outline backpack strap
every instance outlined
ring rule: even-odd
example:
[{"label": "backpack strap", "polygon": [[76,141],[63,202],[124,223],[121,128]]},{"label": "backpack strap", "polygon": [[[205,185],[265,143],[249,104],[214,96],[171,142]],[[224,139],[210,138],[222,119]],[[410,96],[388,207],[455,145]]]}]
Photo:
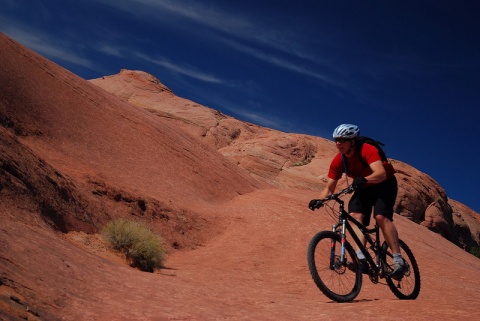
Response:
[{"label": "backpack strap", "polygon": [[348,179],[347,164],[347,160],[345,156],[346,155],[341,154],[343,164],[344,168],[344,170],[346,177],[347,187],[349,184]]}]

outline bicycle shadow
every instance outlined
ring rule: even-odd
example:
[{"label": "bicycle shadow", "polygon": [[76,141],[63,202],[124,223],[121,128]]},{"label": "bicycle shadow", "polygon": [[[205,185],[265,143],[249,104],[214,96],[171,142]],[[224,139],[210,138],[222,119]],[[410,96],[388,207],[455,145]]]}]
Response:
[{"label": "bicycle shadow", "polygon": [[[376,298],[374,299],[364,299],[354,300],[347,302],[343,302],[340,304],[350,304],[357,303],[372,302],[382,300],[377,298]],[[333,301],[329,301],[326,303],[333,303],[337,304],[340,303],[335,301],[331,300]]]}]

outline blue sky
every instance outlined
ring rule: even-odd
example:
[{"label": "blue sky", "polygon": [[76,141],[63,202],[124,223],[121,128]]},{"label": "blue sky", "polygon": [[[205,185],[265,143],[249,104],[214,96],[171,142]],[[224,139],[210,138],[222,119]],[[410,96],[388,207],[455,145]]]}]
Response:
[{"label": "blue sky", "polygon": [[450,197],[480,212],[480,154],[478,143],[480,112],[480,0],[325,1],[319,0],[223,0],[201,1],[179,0],[0,0],[0,31],[85,79],[90,79],[118,73],[122,68],[145,71],[155,76],[178,95],[242,120],[287,132],[300,133],[330,138],[333,130],[339,123],[353,123],[360,126],[362,134],[374,137],[384,142],[388,156],[405,162],[428,174],[442,186]]}]

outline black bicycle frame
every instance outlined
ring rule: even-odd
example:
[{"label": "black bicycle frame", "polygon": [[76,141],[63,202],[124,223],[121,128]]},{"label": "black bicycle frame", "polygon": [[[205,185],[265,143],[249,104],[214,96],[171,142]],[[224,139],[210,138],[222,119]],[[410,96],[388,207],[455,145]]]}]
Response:
[{"label": "black bicycle frame", "polygon": [[[334,224],[332,230],[337,233],[340,226],[341,228],[340,234],[342,239],[341,246],[341,255],[340,262],[345,262],[344,258],[345,252],[345,245],[346,235],[345,231],[348,231],[361,251],[364,255],[367,261],[377,274],[380,272],[379,252],[377,255],[377,262],[375,262],[368,251],[354,231],[350,223],[352,223],[358,227],[364,236],[367,242],[372,248],[376,252],[380,251],[379,236],[379,227],[377,223],[373,229],[369,229],[359,222],[347,212],[344,209],[344,201],[337,197],[333,198],[340,204],[339,215],[339,219],[338,223]],[[375,234],[375,241],[371,238],[370,234]],[[332,247],[332,256],[335,250]]]}]

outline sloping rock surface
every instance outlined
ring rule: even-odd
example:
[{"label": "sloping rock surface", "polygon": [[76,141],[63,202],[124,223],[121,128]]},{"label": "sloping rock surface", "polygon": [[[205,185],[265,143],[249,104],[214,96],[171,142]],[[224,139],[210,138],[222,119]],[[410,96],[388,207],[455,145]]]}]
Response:
[{"label": "sloping rock surface", "polygon": [[[306,261],[306,246],[317,230],[329,229],[333,221],[325,210],[312,212],[305,206],[324,184],[322,177],[335,150],[331,143],[322,138],[283,133],[242,122],[174,95],[154,77],[141,72],[128,71],[96,81],[85,81],[0,33],[0,320],[276,320],[345,319],[426,320],[479,319],[477,303],[480,298],[480,260],[432,230],[445,234],[445,225],[450,225],[450,237],[478,239],[478,215],[463,205],[448,199],[443,189],[426,175],[396,160],[402,190],[397,207],[403,213],[394,217],[400,234],[414,252],[422,272],[422,291],[416,301],[398,301],[383,284],[373,285],[365,278],[362,291],[354,303],[334,305],[318,291],[310,277]],[[153,273],[146,273],[130,267],[124,257],[113,252],[98,234],[106,222],[118,216],[145,222],[166,240],[167,258],[165,267]],[[108,80],[112,89],[122,87],[123,92],[113,95],[98,87]],[[438,215],[450,210],[450,216]]]},{"label": "sloping rock surface", "polygon": [[[325,185],[325,174],[332,158],[337,151],[333,143],[323,138],[297,134],[288,134],[242,122],[219,112],[177,96],[153,76],[141,71],[121,70],[119,74],[91,80],[91,82],[137,106],[145,108],[162,117],[170,118],[195,137],[216,148],[226,157],[246,170],[258,179],[280,188],[297,188],[319,190]],[[468,250],[473,246],[478,247],[480,239],[478,214],[468,208],[452,205],[444,189],[428,175],[398,160],[391,160],[398,172],[399,192],[395,212],[440,234],[456,244]]]}]

